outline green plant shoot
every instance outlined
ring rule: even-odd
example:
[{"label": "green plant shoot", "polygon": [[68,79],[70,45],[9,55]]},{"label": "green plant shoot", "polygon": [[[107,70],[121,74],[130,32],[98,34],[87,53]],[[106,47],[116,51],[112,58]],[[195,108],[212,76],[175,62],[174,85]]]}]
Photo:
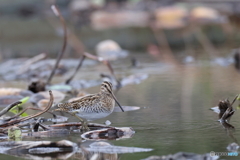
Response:
[{"label": "green plant shoot", "polygon": [[[11,113],[18,114],[21,110],[19,107],[26,103],[29,99],[31,97],[26,97],[20,100],[22,103],[13,107],[10,111]],[[25,113],[23,113],[19,116],[24,117],[28,116],[28,114],[24,112]]]}]

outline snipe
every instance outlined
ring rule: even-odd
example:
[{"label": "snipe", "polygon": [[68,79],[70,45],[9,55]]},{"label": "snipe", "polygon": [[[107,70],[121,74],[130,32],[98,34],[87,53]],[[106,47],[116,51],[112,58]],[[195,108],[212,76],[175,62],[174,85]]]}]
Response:
[{"label": "snipe", "polygon": [[99,93],[87,95],[77,100],[70,102],[57,104],[58,109],[53,110],[56,111],[62,111],[67,112],[71,114],[80,120],[84,129],[89,130],[87,124],[82,118],[86,119],[86,120],[90,121],[106,117],[112,113],[115,106],[115,102],[117,103],[123,112],[125,111],[123,109],[117,100],[113,93],[112,86],[113,85],[109,82],[105,81],[101,84],[100,92]]}]

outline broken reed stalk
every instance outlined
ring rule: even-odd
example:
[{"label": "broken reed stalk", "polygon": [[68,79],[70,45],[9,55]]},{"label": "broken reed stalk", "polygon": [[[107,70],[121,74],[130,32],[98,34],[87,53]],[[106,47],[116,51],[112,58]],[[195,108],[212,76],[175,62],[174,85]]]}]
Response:
[{"label": "broken reed stalk", "polygon": [[237,99],[239,95],[236,95],[231,104],[232,106],[234,103]]},{"label": "broken reed stalk", "polygon": [[0,127],[4,128],[2,129],[4,130],[9,129],[7,128],[11,127],[16,124],[22,122],[36,117],[41,115],[46,112],[50,109],[53,103],[54,98],[51,89],[49,92],[50,98],[49,102],[46,108],[41,112],[36,114],[21,118],[6,122],[6,123],[0,125]]},{"label": "broken reed stalk", "polygon": [[117,79],[114,73],[114,71],[109,61],[104,59],[104,58],[96,56],[93,55],[87,52],[84,52],[84,55],[90,59],[96,60],[103,63],[103,64],[107,66],[107,67],[110,71],[111,74],[114,78],[118,84],[118,86],[121,86],[121,84]]},{"label": "broken reed stalk", "polygon": [[[46,127],[53,129],[64,129],[69,128],[71,130],[80,128],[82,124],[80,123],[82,122],[67,122],[69,123],[65,123],[53,124],[49,125]],[[113,126],[109,126],[101,124],[93,123],[88,123],[89,128],[90,127],[101,128],[113,128]]]},{"label": "broken reed stalk", "polygon": [[16,101],[18,102],[15,102],[9,105],[3,109],[0,113],[0,117],[5,114],[10,110],[17,105],[21,104],[23,102],[20,101]]},{"label": "broken reed stalk", "polygon": [[217,57],[218,53],[217,49],[214,46],[208,38],[202,31],[202,29],[198,26],[194,26],[194,32],[197,39],[201,44],[206,52],[209,54],[210,58],[212,58]]},{"label": "broken reed stalk", "polygon": [[84,55],[90,59],[96,60],[100,62],[101,62],[107,66],[110,71],[110,72],[114,77],[115,78],[116,78],[114,72],[114,71],[109,61],[104,59],[104,58],[93,55],[87,52],[84,52]]},{"label": "broken reed stalk", "polygon": [[[81,40],[73,33],[72,33],[70,29],[66,27],[65,21],[62,22],[65,22],[61,24],[65,25],[63,27],[67,29],[68,33],[67,37],[69,37],[65,40],[68,40],[69,44],[78,53],[90,59],[96,60],[103,63],[103,64],[107,66],[107,67],[110,71],[110,72],[119,84],[120,82],[117,80],[112,67],[108,60],[104,60],[102,57],[98,57],[84,51],[85,49],[83,48],[85,48]],[[59,10],[55,7],[53,7],[52,7],[55,13],[56,11],[57,15],[61,15],[60,10]],[[76,74],[78,70],[79,70],[81,66],[80,64],[83,63],[80,61],[84,61],[81,59],[80,58],[79,68],[78,66],[75,72]],[[74,75],[64,82],[67,84],[71,83],[69,82],[68,82],[70,78],[70,82],[74,77]],[[58,27],[52,22],[52,21],[48,19],[49,23],[56,28]],[[57,9],[55,10],[54,8],[55,8]],[[62,15],[61,17],[63,18]]]},{"label": "broken reed stalk", "polygon": [[230,118],[234,113],[235,112],[232,106],[238,97],[238,95],[236,95],[231,104],[229,103],[231,102],[227,101],[229,105],[228,106],[228,107],[222,116],[220,120],[222,121],[226,121],[226,120],[230,119]]},{"label": "broken reed stalk", "polygon": [[59,17],[61,23],[63,27],[64,35],[63,41],[62,48],[58,55],[54,68],[53,68],[51,73],[49,77],[48,76],[47,84],[50,84],[52,78],[55,73],[56,70],[59,64],[59,63],[63,56],[66,48],[67,42],[67,30],[64,18],[62,16],[58,8],[54,5],[52,5],[51,8],[56,16]]},{"label": "broken reed stalk", "polygon": [[80,68],[82,66],[83,62],[84,61],[86,56],[84,55],[82,55],[80,59],[79,63],[75,71],[72,75],[72,76],[69,77],[65,82],[65,84],[69,84],[72,80]]},{"label": "broken reed stalk", "polygon": [[[26,108],[17,114],[9,118],[3,120],[8,121],[10,120],[18,117],[25,112],[30,109],[33,110],[43,111],[43,109],[30,107],[28,107]],[[47,111],[49,113],[53,115],[53,117],[57,117],[56,116],[54,113]]]},{"label": "broken reed stalk", "polygon": [[[114,75],[114,71],[109,61],[104,59],[101,57],[96,56],[84,51],[84,47],[83,44],[80,39],[78,39],[76,35],[71,32],[69,28],[68,30],[68,36],[69,34],[68,39],[69,43],[77,52],[86,57],[90,59],[95,60],[101,62],[105,65],[107,66],[107,67],[110,71],[110,72],[118,83],[120,82],[116,79],[115,73]],[[76,74],[78,70],[79,70],[81,66],[75,71]]]},{"label": "broken reed stalk", "polygon": [[160,28],[160,29],[157,28],[154,22],[151,22],[150,25],[149,25],[152,32],[157,42],[159,47],[162,47],[164,51],[162,52],[162,56],[165,61],[168,62],[169,62],[175,65],[177,64],[177,62],[174,57],[172,51],[170,47],[167,39],[165,34],[164,33],[163,29]]},{"label": "broken reed stalk", "polygon": [[96,60],[103,63],[103,64],[107,66],[107,67],[110,71],[111,74],[116,81],[117,83],[117,87],[116,88],[118,89],[122,86],[121,83],[116,77],[114,73],[114,71],[109,61],[104,59],[104,58],[96,56],[93,55],[87,52],[84,52],[84,55],[90,59]]},{"label": "broken reed stalk", "polygon": [[49,102],[46,108],[41,112],[31,116],[25,117],[24,116],[21,120],[25,121],[29,119],[34,118],[41,115],[46,112],[50,109],[53,103],[54,98],[51,89],[49,92],[50,98]]},{"label": "broken reed stalk", "polygon": [[190,30],[187,26],[186,31],[185,29],[182,33],[183,41],[185,45],[185,49],[187,53],[187,55],[193,55],[191,56],[195,55],[195,52],[191,44],[191,38],[190,40],[191,36],[190,33],[187,32],[191,32],[191,27]]}]

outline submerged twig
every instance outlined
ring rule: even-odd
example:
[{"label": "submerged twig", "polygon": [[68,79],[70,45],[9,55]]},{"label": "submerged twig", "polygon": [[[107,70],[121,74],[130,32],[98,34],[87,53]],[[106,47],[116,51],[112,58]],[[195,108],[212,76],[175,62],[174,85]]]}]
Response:
[{"label": "submerged twig", "polygon": [[62,58],[66,48],[67,42],[67,30],[64,18],[62,17],[61,13],[60,13],[58,8],[54,5],[51,6],[51,7],[54,13],[58,18],[59,16],[59,18],[61,22],[63,27],[64,35],[63,41],[62,48],[58,55],[54,68],[53,68],[51,73],[49,77],[48,76],[47,84],[50,84],[52,78],[55,73],[56,70],[58,66],[60,61]]}]

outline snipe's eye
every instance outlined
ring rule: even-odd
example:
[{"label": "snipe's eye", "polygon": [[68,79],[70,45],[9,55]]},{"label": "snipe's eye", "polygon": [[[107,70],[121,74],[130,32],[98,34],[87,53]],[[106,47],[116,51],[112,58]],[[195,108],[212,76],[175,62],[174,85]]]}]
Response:
[{"label": "snipe's eye", "polygon": [[103,86],[107,88],[107,85],[105,85]]}]

